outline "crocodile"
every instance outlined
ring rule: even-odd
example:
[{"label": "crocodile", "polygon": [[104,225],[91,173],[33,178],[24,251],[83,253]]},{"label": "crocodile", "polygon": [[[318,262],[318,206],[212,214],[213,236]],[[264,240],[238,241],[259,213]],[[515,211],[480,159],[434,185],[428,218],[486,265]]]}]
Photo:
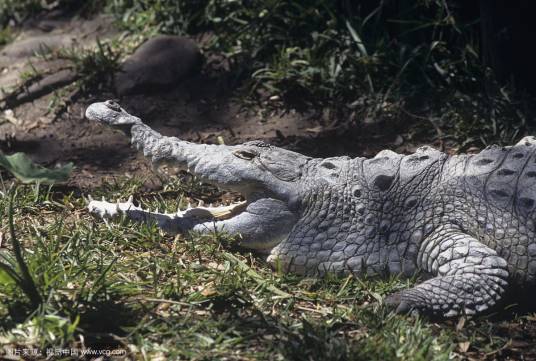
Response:
[{"label": "crocodile", "polygon": [[155,223],[166,232],[181,233],[192,231],[202,233],[225,232],[239,236],[241,246],[266,255],[269,263],[280,269],[306,275],[320,276],[329,273],[362,276],[388,276],[412,277],[419,272],[429,276],[414,286],[387,296],[385,302],[397,311],[451,317],[489,312],[502,303],[508,290],[536,286],[535,202],[536,198],[536,137],[527,137],[510,147],[489,146],[478,154],[449,155],[430,147],[421,147],[412,154],[404,155],[385,149],[372,158],[350,157],[313,158],[259,141],[251,141],[237,145],[218,145],[198,144],[159,134],[112,100],[91,104],[86,111],[86,117],[122,130],[131,136],[131,143],[149,157],[155,167],[167,166],[192,173],[201,181],[241,194],[246,200],[240,203],[215,207],[200,206],[171,213],[152,212],[135,206],[131,197],[125,202],[89,201],[89,212],[107,219],[122,215],[135,221]]}]

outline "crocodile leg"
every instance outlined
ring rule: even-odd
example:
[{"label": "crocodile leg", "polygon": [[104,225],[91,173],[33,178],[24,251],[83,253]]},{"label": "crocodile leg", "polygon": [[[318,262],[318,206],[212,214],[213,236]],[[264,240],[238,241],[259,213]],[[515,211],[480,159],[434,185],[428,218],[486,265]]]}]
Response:
[{"label": "crocodile leg", "polygon": [[454,228],[445,227],[436,231],[424,241],[420,249],[418,262],[423,269],[436,276],[414,287],[387,297],[386,304],[397,307],[397,312],[403,313],[412,311],[435,314],[450,317],[465,314],[469,315],[482,312],[490,308],[500,300],[508,285],[508,275],[507,262],[493,250],[472,237]]},{"label": "crocodile leg", "polygon": [[241,240],[240,245],[246,248],[268,251],[288,235],[295,221],[295,215],[287,209],[285,204],[277,200],[264,198],[253,202],[246,206],[245,203],[219,207],[203,207],[189,208],[183,211],[178,210],[177,213],[161,213],[148,211],[134,205],[131,198],[126,202],[110,203],[112,202],[90,200],[88,207],[89,212],[104,219],[118,218],[123,215],[129,219],[140,223],[155,224],[160,228],[171,234],[184,233],[192,231],[204,234],[216,232],[224,232],[234,235],[239,235]]}]

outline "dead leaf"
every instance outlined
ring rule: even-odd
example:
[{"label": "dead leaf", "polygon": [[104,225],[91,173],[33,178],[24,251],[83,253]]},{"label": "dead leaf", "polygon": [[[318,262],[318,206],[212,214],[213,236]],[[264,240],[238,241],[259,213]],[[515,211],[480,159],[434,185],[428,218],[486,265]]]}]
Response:
[{"label": "dead leaf", "polygon": [[223,264],[215,262],[209,262],[207,266],[211,268],[212,269],[220,271],[224,271],[225,270],[225,266]]},{"label": "dead leaf", "polygon": [[93,174],[88,171],[84,169],[81,170],[83,171],[81,171],[84,176],[88,178],[92,178],[93,176]]},{"label": "dead leaf", "polygon": [[324,129],[324,127],[320,126],[315,126],[317,127],[307,128],[304,130],[311,133],[313,133],[317,134],[322,132]]},{"label": "dead leaf", "polygon": [[465,342],[460,342],[458,345],[459,350],[464,353],[467,352],[470,346],[470,342],[468,341],[463,341]]},{"label": "dead leaf", "polygon": [[[41,117],[40,116],[39,121],[42,124],[48,125],[52,123],[53,122],[53,118]],[[82,118],[84,117],[83,115]]]},{"label": "dead leaf", "polygon": [[31,123],[24,126],[23,128],[25,131],[29,131],[40,126],[40,123],[37,121],[35,121]]},{"label": "dead leaf", "polygon": [[212,282],[210,282],[203,286],[200,293],[204,296],[206,297],[210,297],[218,294],[217,290],[214,287],[214,283]]},{"label": "dead leaf", "polygon": [[456,326],[456,331],[458,331],[458,332],[462,330],[465,324],[466,320],[466,318],[465,317],[461,317],[458,322]]},{"label": "dead leaf", "polygon": [[17,127],[19,127],[22,125],[22,121],[15,117],[14,111],[10,109],[6,109],[3,114],[5,119]]},{"label": "dead leaf", "polygon": [[170,316],[169,307],[170,309],[170,303],[166,302],[163,302],[159,304],[156,309],[156,313],[161,316],[166,318]]}]

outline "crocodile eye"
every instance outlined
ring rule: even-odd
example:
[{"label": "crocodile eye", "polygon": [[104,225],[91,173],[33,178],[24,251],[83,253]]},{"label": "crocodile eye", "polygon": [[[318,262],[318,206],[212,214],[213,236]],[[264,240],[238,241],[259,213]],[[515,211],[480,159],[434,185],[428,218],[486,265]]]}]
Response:
[{"label": "crocodile eye", "polygon": [[117,111],[121,111],[121,108],[119,104],[118,103],[111,100],[106,100],[108,101],[105,101],[106,106],[112,110]]},{"label": "crocodile eye", "polygon": [[232,153],[236,156],[236,157],[247,160],[251,160],[257,156],[258,155],[256,152],[248,150],[237,150]]}]

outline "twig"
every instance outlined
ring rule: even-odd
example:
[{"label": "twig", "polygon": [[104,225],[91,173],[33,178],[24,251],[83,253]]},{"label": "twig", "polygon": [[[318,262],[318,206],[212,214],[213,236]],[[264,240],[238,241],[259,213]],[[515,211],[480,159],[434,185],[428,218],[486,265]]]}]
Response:
[{"label": "twig", "polygon": [[135,297],[137,298],[133,298],[130,300],[142,301],[158,303],[166,303],[190,307],[196,305],[193,303],[189,303],[171,300],[167,299],[153,298],[139,297]]}]

